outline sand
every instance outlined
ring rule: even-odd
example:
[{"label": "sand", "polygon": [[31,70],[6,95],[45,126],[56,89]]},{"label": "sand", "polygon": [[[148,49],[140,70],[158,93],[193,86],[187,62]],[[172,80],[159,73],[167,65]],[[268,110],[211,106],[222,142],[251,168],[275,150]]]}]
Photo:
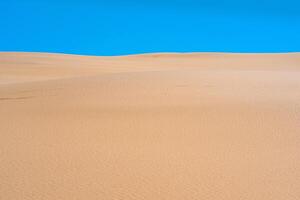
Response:
[{"label": "sand", "polygon": [[0,199],[7,200],[162,200],[291,200],[300,199],[300,54],[228,54],[214,53],[172,54],[151,54],[115,57],[100,57],[34,53],[0,53]]}]

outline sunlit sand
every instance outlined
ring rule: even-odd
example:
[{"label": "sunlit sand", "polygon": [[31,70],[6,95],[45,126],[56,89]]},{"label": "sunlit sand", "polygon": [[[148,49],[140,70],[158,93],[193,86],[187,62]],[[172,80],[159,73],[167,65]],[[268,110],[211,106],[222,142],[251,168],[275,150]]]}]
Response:
[{"label": "sunlit sand", "polygon": [[300,54],[232,54],[210,53],[176,54],[150,54],[114,57],[101,57],[32,53],[0,53],[0,199],[7,200],[82,200],[256,200],[295,200],[300,198]]}]

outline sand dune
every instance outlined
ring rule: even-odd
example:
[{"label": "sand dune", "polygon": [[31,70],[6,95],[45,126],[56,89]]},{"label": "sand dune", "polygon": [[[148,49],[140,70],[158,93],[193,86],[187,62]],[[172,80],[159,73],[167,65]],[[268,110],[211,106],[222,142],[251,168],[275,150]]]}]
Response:
[{"label": "sand dune", "polygon": [[219,53],[167,54],[152,54],[112,57],[101,57],[32,53],[0,53],[0,200],[49,200],[57,199],[68,200],[72,199],[97,200],[190,200],[194,199],[219,200],[295,200],[300,198],[300,54],[223,54]]}]

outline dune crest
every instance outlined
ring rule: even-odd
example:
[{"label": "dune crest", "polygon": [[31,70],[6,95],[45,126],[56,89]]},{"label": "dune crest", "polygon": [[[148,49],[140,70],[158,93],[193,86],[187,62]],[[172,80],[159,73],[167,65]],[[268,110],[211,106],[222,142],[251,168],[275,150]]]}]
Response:
[{"label": "dune crest", "polygon": [[85,56],[39,53],[0,53],[0,199],[11,200],[57,199],[154,200],[180,200],[184,199],[231,200],[292,200],[300,197],[300,53],[280,54],[225,54],[221,53],[161,54],[150,54],[108,57]]}]

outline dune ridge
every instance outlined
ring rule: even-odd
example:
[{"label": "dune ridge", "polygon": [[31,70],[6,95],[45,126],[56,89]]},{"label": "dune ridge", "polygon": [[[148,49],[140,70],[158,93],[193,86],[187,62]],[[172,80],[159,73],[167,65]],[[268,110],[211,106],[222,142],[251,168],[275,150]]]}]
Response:
[{"label": "dune ridge", "polygon": [[300,195],[300,53],[273,54],[179,53],[149,54],[105,57],[58,54],[2,52],[0,56],[0,199],[11,200],[57,199],[154,200],[180,200],[184,199],[231,200],[297,200]]}]

